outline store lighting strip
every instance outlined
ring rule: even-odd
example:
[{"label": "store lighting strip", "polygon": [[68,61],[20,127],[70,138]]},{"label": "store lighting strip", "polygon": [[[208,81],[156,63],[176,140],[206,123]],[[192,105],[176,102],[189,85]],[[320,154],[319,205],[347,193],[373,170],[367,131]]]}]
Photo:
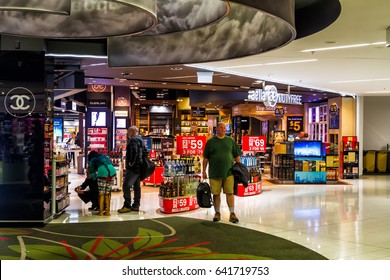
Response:
[{"label": "store lighting strip", "polygon": [[255,67],[262,66],[279,65],[290,64],[301,63],[305,63],[318,61],[318,59],[310,59],[306,60],[288,61],[275,62],[256,64],[252,64],[242,65],[232,66],[222,67],[219,69],[231,69],[238,68]]},{"label": "store lighting strip", "polygon": [[363,92],[366,94],[389,94],[390,92],[390,90],[382,90],[380,91],[371,91]]},{"label": "store lighting strip", "polygon": [[48,57],[64,57],[81,58],[93,58],[102,59],[106,59],[109,57],[102,55],[87,55],[69,54],[62,54],[48,53],[44,55]]},{"label": "store lighting strip", "polygon": [[382,78],[378,79],[369,79],[353,80],[337,81],[335,81],[329,82],[334,84],[343,83],[354,83],[367,82],[371,82],[386,81],[390,81],[390,78]]},{"label": "store lighting strip", "polygon": [[342,49],[353,48],[364,47],[368,46],[381,45],[385,46],[386,44],[386,42],[377,42],[373,43],[369,43],[357,44],[350,45],[338,46],[323,48],[307,49],[299,51],[304,53],[308,52],[312,52],[325,51]]}]

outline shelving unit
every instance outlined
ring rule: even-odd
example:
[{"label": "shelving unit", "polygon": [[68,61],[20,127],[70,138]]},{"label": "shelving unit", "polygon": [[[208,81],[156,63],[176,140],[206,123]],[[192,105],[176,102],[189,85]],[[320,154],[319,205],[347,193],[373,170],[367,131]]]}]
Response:
[{"label": "shelving unit", "polygon": [[197,129],[197,134],[200,135],[208,135],[208,118],[206,117],[200,118],[202,117],[193,117],[192,118],[190,114],[182,114],[181,117],[181,134],[184,135],[190,135],[193,129]]},{"label": "shelving unit", "polygon": [[136,112],[136,124],[140,130],[141,131],[149,131],[149,113],[146,106],[141,108],[138,106],[137,105]]},{"label": "shelving unit", "polygon": [[283,184],[294,184],[295,169],[294,160],[294,155],[293,151],[294,143],[292,142],[283,142],[281,143],[276,143],[274,147],[272,171],[272,181],[276,183]]},{"label": "shelving unit", "polygon": [[338,181],[339,177],[340,168],[339,155],[337,154],[327,154],[326,157],[326,178],[327,182],[334,182]]},{"label": "shelving unit", "polygon": [[70,204],[70,194],[68,189],[69,183],[68,179],[69,169],[69,165],[67,160],[55,160],[55,169],[51,170],[52,181],[55,182],[55,186],[51,186],[51,188],[55,187],[55,202],[51,201],[51,203],[55,203],[55,214],[60,215]]},{"label": "shelving unit", "polygon": [[342,139],[342,148],[341,155],[340,159],[342,160],[342,177],[345,179],[355,179],[359,178],[359,142],[357,142],[357,137],[355,136],[343,136]]},{"label": "shelving unit", "polygon": [[108,129],[106,128],[88,128],[87,131],[87,147],[89,151],[95,150],[98,151],[107,151],[107,135]]},{"label": "shelving unit", "polygon": [[115,132],[115,149],[119,149],[126,150],[127,140],[127,130],[125,129],[116,129]]},{"label": "shelving unit", "polygon": [[172,113],[150,113],[149,118],[149,130],[150,134],[155,135],[166,135],[167,130],[168,131],[172,132],[172,127],[173,123],[172,118]]}]

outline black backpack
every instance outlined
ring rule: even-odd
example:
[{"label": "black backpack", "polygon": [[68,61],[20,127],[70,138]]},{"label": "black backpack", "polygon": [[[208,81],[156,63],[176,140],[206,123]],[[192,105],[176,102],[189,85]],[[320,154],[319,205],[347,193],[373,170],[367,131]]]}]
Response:
[{"label": "black backpack", "polygon": [[154,173],[155,169],[155,165],[153,161],[149,158],[149,154],[147,150],[143,141],[137,139],[138,149],[138,155],[140,163],[140,180],[143,180],[150,176]]},{"label": "black backpack", "polygon": [[213,204],[212,199],[211,190],[209,184],[206,182],[200,182],[197,188],[197,202],[200,208],[211,208]]}]

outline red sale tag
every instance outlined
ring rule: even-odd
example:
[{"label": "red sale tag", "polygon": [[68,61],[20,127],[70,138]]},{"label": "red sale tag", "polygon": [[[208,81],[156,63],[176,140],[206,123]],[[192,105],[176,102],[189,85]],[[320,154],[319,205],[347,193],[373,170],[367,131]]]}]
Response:
[{"label": "red sale tag", "polygon": [[176,154],[181,155],[202,155],[203,153],[206,142],[206,136],[177,136],[176,139]]},{"label": "red sale tag", "polygon": [[266,137],[264,136],[243,136],[242,139],[242,150],[245,151],[262,152],[266,152]]}]

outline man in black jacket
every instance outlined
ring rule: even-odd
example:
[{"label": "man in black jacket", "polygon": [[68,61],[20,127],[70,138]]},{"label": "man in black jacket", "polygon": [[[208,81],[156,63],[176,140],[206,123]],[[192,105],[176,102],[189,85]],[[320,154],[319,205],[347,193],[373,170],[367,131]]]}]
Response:
[{"label": "man in black jacket", "polygon": [[[141,195],[140,180],[140,169],[142,153],[142,138],[138,134],[139,129],[135,126],[131,126],[128,130],[128,136],[129,140],[126,149],[126,172],[123,183],[123,190],[124,204],[122,208],[117,211],[120,213],[125,213],[133,211],[139,211]],[[132,205],[131,201],[131,187],[133,187],[134,195],[134,200]]]}]

